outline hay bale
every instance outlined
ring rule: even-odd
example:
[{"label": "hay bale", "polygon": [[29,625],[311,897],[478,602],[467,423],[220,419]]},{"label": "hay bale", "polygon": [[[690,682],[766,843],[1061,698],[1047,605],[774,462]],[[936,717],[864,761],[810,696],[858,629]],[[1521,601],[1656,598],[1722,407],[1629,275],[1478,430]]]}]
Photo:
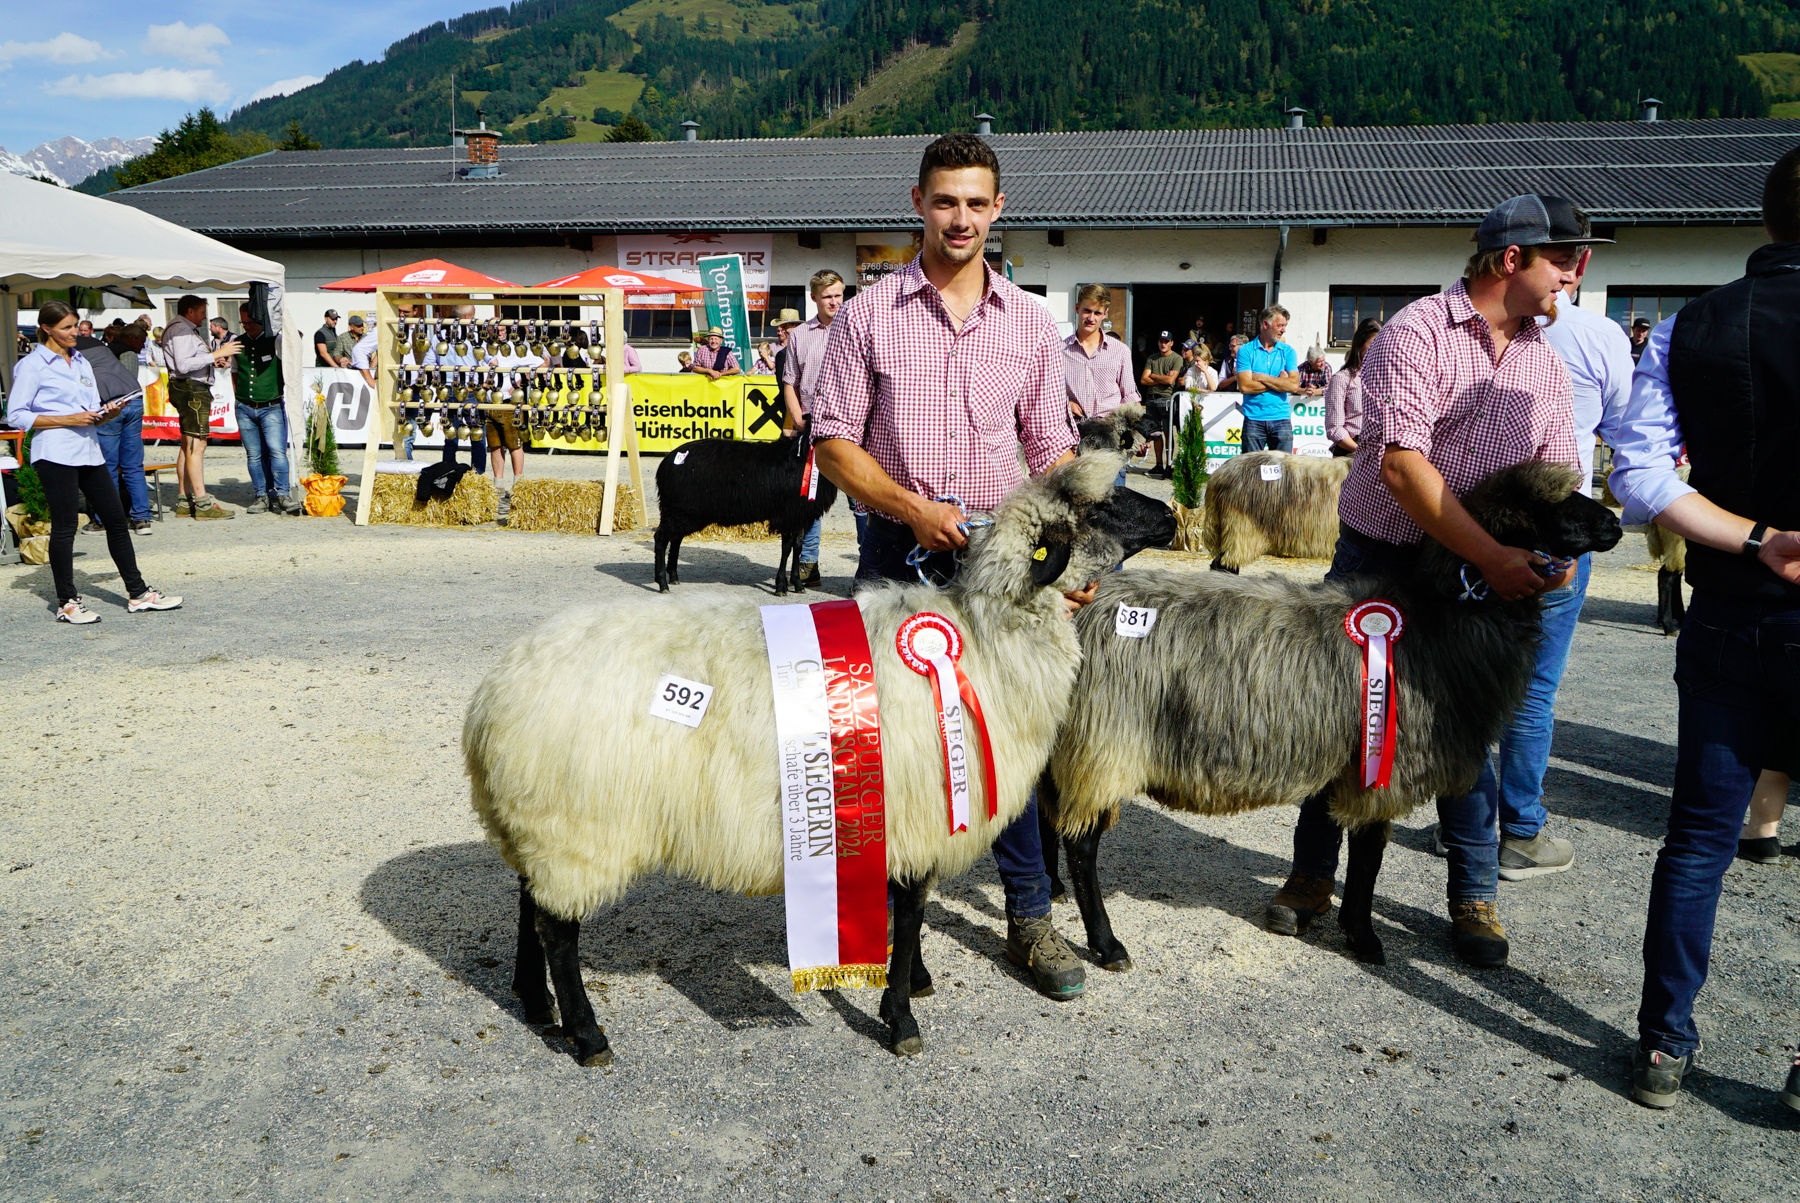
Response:
[{"label": "hay bale", "polygon": [[[512,490],[508,529],[591,535],[598,531],[605,485],[599,481],[574,481],[534,478],[527,478],[516,483]],[[638,504],[635,491],[629,484],[621,483],[616,491],[613,532],[633,530],[638,526]]]},{"label": "hay bale", "polygon": [[687,537],[687,542],[699,541],[732,543],[751,542],[764,542],[779,539],[779,535],[772,531],[766,521],[736,526],[710,525]]},{"label": "hay bale", "polygon": [[370,524],[395,524],[446,528],[482,524],[497,520],[499,493],[492,480],[486,475],[470,471],[463,474],[452,497],[446,500],[433,500],[421,505],[415,500],[418,482],[415,476],[384,473],[375,476]]}]

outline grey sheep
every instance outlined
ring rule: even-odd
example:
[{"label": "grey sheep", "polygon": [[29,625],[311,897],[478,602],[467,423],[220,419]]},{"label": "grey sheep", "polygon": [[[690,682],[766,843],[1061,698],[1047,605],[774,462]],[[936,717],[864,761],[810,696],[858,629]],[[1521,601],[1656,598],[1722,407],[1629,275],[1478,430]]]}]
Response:
[{"label": "grey sheep", "polygon": [[[1383,959],[1369,912],[1391,821],[1438,797],[1465,794],[1526,689],[1539,637],[1539,601],[1460,600],[1462,560],[1427,538],[1412,573],[1324,583],[1128,570],[1103,579],[1096,602],[1076,616],[1084,657],[1073,704],[1040,787],[1040,809],[1063,837],[1090,947],[1108,969],[1129,968],[1130,957],[1111,931],[1094,868],[1099,838],[1119,817],[1121,800],[1144,795],[1172,809],[1219,815],[1299,801],[1329,789],[1333,817],[1352,833],[1340,924],[1361,960]],[[1622,533],[1612,512],[1575,489],[1574,470],[1532,461],[1489,476],[1462,499],[1471,516],[1500,542],[1562,557],[1611,548]],[[1361,720],[1361,649],[1345,634],[1346,613],[1371,598],[1386,598],[1402,610],[1406,628],[1397,642],[1398,734],[1390,788],[1364,789],[1356,762]],[[1115,637],[1114,620],[1119,604],[1157,608],[1156,621],[1145,638]]]},{"label": "grey sheep", "polygon": [[1208,478],[1203,501],[1203,541],[1214,553],[1212,568],[1235,573],[1264,554],[1309,558],[1330,558],[1338,535],[1338,498],[1352,462],[1349,457],[1321,458],[1261,450],[1230,459]]}]

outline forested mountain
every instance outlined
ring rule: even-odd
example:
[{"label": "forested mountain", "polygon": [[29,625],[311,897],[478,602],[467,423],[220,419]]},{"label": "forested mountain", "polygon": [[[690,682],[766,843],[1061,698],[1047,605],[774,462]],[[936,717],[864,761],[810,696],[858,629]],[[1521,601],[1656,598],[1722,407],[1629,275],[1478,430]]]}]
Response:
[{"label": "forested mountain", "polygon": [[1328,0],[1122,0],[1086,7],[1021,0],[522,0],[422,29],[391,45],[378,61],[349,63],[309,89],[244,107],[227,122],[231,131],[277,137],[294,121],[327,146],[439,145],[451,121],[451,77],[458,91],[456,122],[472,123],[478,104],[489,121],[530,140],[599,139],[629,112],[668,138],[686,117],[701,121],[705,137],[902,132],[965,128],[978,109],[995,113],[1000,131],[1279,123],[1282,108],[1304,105],[1318,122],[1347,125],[1634,117],[1641,96],[1657,95],[1669,117],[1764,115],[1770,110],[1769,71],[1750,72],[1739,55],[1777,64],[1800,50],[1800,15],[1787,0]]}]

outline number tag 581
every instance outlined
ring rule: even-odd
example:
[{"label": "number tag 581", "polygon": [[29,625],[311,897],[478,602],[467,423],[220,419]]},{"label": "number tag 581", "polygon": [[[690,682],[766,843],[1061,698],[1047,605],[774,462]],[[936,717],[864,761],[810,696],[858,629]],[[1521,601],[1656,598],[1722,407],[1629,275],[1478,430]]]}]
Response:
[{"label": "number tag 581", "polygon": [[657,680],[649,710],[649,715],[696,728],[703,718],[713,694],[713,686],[669,674],[665,674]]},{"label": "number tag 581", "polygon": [[1141,638],[1147,635],[1155,624],[1158,612],[1154,607],[1137,608],[1121,602],[1118,607],[1115,622],[1115,634],[1120,637]]}]

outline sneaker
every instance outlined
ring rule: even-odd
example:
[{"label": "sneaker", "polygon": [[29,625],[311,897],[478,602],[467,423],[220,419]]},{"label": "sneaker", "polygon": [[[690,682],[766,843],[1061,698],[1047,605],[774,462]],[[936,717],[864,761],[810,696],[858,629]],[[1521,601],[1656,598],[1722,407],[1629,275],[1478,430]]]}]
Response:
[{"label": "sneaker", "polygon": [[1791,1109],[1800,1111],[1800,1054],[1797,1054],[1791,1067],[1784,1087],[1779,1096],[1782,1102]]},{"label": "sneaker", "polygon": [[1658,1050],[1645,1050],[1639,1047],[1634,1054],[1631,1093],[1634,1100],[1650,1108],[1665,1109],[1673,1107],[1679,1098],[1683,1078],[1694,1068],[1696,1053],[1678,1057]]},{"label": "sneaker", "polygon": [[207,495],[194,499],[192,516],[199,520],[236,519],[236,512],[222,505],[213,497]]},{"label": "sneaker", "polygon": [[1085,981],[1084,967],[1057,931],[1049,916],[1027,919],[1017,919],[1009,916],[1006,955],[1010,962],[1031,972],[1038,991],[1056,1001],[1068,1001],[1082,994]]},{"label": "sneaker", "polygon": [[102,617],[86,608],[81,597],[76,596],[61,605],[56,612],[56,620],[76,625],[82,625],[99,622]]},{"label": "sneaker", "polygon": [[[302,503],[287,497],[277,498],[279,502],[279,512],[288,515],[302,515],[306,512]],[[272,500],[272,509],[275,504]]]},{"label": "sneaker", "polygon": [[1779,864],[1783,858],[1778,837],[1761,837],[1739,840],[1737,857],[1753,863],[1764,864]]},{"label": "sneaker", "polygon": [[267,498],[258,497],[245,508],[245,512],[249,514],[258,514],[269,512],[272,507],[270,502]]},{"label": "sneaker", "polygon": [[165,597],[153,589],[148,589],[141,595],[128,601],[128,611],[132,613],[147,611],[160,611],[178,608],[182,605],[182,598],[178,596],[172,597]]},{"label": "sneaker", "polygon": [[1267,929],[1273,933],[1298,936],[1305,933],[1313,920],[1327,914],[1331,909],[1334,880],[1330,878],[1313,878],[1296,873],[1289,877],[1267,908],[1265,922]]},{"label": "sneaker", "polygon": [[87,533],[100,533],[105,531],[105,525],[96,518],[90,518],[88,522],[81,529]]},{"label": "sneaker", "polygon": [[193,507],[192,498],[187,495],[180,495],[172,510],[176,516],[192,517],[193,513]]},{"label": "sneaker", "polygon": [[145,519],[143,520],[133,520],[130,525],[131,530],[134,535],[149,535],[153,533],[152,521]]},{"label": "sneaker", "polygon": [[1508,960],[1509,946],[1502,926],[1498,920],[1495,902],[1488,900],[1461,900],[1450,903],[1452,923],[1451,943],[1456,956],[1467,965],[1479,968],[1503,967]]},{"label": "sneaker", "polygon": [[1514,882],[1563,871],[1572,866],[1574,853],[1572,841],[1554,837],[1541,830],[1528,841],[1502,835],[1498,854],[1499,874],[1501,879]]}]

